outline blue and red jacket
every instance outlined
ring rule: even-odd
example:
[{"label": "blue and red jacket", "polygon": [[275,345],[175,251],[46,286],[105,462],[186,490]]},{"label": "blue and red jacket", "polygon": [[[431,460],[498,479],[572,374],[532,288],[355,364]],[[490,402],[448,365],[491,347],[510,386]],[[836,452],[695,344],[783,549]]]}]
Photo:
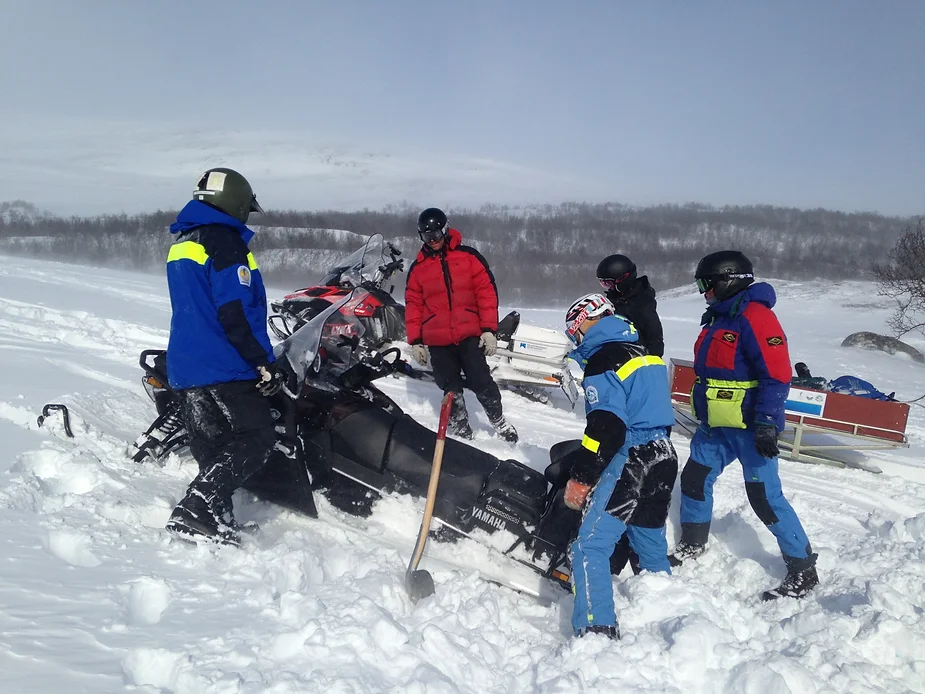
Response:
[{"label": "blue and red jacket", "polygon": [[734,297],[710,306],[703,317],[703,328],[694,347],[694,369],[697,379],[692,390],[692,405],[697,418],[709,427],[752,428],[759,424],[774,425],[780,432],[785,424],[785,404],[790,388],[791,368],[786,336],[772,310],[777,300],[772,285],[762,282],[751,285]]}]

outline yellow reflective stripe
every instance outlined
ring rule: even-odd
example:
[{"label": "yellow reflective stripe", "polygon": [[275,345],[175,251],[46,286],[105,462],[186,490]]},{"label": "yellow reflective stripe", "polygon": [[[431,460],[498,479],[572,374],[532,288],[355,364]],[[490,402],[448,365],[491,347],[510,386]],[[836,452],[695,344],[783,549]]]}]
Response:
[{"label": "yellow reflective stripe", "polygon": [[581,442],[582,446],[587,449],[596,454],[599,451],[600,443],[599,441],[593,439],[586,435],[584,435]]},{"label": "yellow reflective stripe", "polygon": [[172,245],[169,251],[167,263],[183,259],[188,259],[204,266],[209,259],[209,257],[204,247],[200,244],[193,241],[187,241]]},{"label": "yellow reflective stripe", "polygon": [[743,389],[758,388],[758,380],[748,381],[725,380],[708,378],[706,381],[707,387],[725,389]]},{"label": "yellow reflective stripe", "polygon": [[[198,264],[205,265],[209,257],[204,247],[199,243],[192,241],[187,241],[171,245],[168,255],[167,262],[172,262],[177,260],[186,259],[192,260]],[[253,253],[248,253],[247,258],[248,268],[252,271],[258,269],[258,265]]]},{"label": "yellow reflective stripe", "polygon": [[642,356],[634,358],[625,363],[621,368],[616,371],[616,375],[621,381],[624,380],[641,367],[652,365],[660,365],[664,366],[664,362],[659,356]]}]

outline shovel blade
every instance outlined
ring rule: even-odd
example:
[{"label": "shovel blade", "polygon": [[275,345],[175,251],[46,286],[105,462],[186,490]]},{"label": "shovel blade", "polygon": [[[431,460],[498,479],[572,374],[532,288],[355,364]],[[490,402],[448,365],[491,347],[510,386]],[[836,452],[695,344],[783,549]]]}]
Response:
[{"label": "shovel blade", "polygon": [[405,586],[407,591],[413,602],[417,602],[422,599],[430,596],[435,593],[435,585],[431,574],[425,570],[415,570],[405,574]]}]

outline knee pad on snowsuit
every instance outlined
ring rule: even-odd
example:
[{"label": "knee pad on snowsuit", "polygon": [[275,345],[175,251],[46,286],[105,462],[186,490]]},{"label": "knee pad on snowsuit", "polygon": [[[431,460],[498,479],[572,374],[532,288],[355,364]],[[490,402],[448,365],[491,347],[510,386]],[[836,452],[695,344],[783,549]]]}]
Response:
[{"label": "knee pad on snowsuit", "polygon": [[680,478],[682,494],[697,501],[705,501],[705,484],[708,477],[712,470],[711,468],[696,461],[692,458],[689,458],[683,470]]},{"label": "knee pad on snowsuit", "polygon": [[642,486],[639,503],[628,524],[644,528],[663,528],[667,520],[673,489],[677,478],[678,468],[677,455],[669,440],[663,442],[652,442],[641,448],[643,455],[650,454],[653,459],[653,464],[649,469]]},{"label": "knee pad on snowsuit", "polygon": [[746,481],[745,485],[747,497],[752,508],[762,523],[769,526],[775,524],[779,520],[772,507],[767,496],[764,482],[754,482]]}]

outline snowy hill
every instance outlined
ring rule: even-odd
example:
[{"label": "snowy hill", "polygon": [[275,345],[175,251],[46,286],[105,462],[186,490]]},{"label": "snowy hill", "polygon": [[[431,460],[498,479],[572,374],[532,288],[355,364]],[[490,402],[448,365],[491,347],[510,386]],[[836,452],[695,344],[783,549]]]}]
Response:
[{"label": "snowy hill", "polygon": [[[778,694],[824,692],[925,692],[925,408],[912,406],[909,449],[872,455],[885,474],[782,462],[783,485],[820,556],[821,587],[807,600],[761,603],[757,593],[778,583],[785,571],[773,539],[750,510],[736,465],[717,484],[713,542],[703,560],[665,576],[618,577],[614,583],[623,641],[569,638],[570,595],[549,606],[479,579],[474,571],[435,571],[437,595],[415,606],[407,599],[401,583],[419,521],[420,507],[399,498],[385,498],[369,521],[350,517],[321,502],[319,520],[305,519],[245,495],[237,497],[241,520],[257,519],[263,532],[242,550],[190,548],[168,540],[162,526],[196,468],[188,456],[172,456],[163,468],[132,463],[123,455],[127,444],[149,425],[155,411],[141,389],[138,352],[166,345],[170,314],[165,281],[160,277],[6,257],[0,268],[0,509],[3,579],[0,583],[0,692],[276,693],[651,692]],[[866,283],[778,283],[778,312],[789,336],[794,361],[805,361],[817,375],[858,374],[907,401],[925,392],[925,368],[903,356],[840,348],[842,338],[859,329],[885,332],[889,307]],[[480,408],[471,404],[479,448],[543,469],[551,443],[580,434],[584,418],[562,406],[541,406],[505,392],[505,411],[521,433],[522,443],[513,449],[494,438]],[[669,356],[689,358],[703,306],[695,292],[678,290],[659,298]],[[426,384],[390,379],[383,386],[414,418],[434,427],[439,394]],[[73,410],[75,439],[65,438],[56,419],[40,429],[35,418],[46,402],[64,402]],[[524,320],[559,328],[561,309],[524,311]],[[455,549],[458,560],[477,562],[477,547]],[[682,463],[688,455],[687,439],[673,435]],[[669,519],[669,541],[677,537],[677,504]],[[270,288],[271,299],[288,288]]]}]

